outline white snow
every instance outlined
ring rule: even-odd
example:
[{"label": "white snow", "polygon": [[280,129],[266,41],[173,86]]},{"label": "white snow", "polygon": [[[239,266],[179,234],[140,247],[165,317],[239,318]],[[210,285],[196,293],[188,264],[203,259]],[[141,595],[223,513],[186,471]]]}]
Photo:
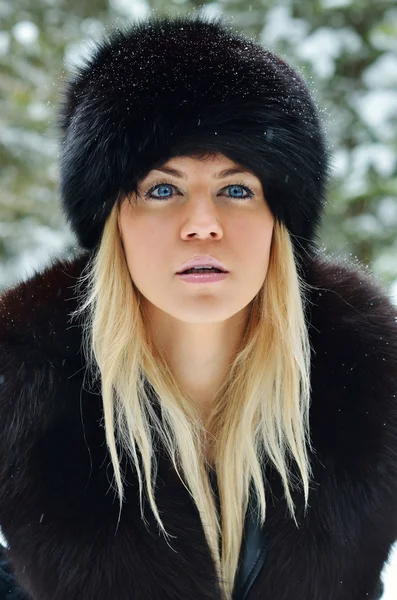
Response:
[{"label": "white snow", "polygon": [[27,115],[33,120],[39,121],[48,118],[49,114],[48,106],[42,102],[36,101],[30,103],[27,108]]},{"label": "white snow", "polygon": [[[210,17],[208,18],[213,18],[220,17],[224,14],[220,6],[217,2],[213,2],[204,5],[197,11],[200,15]],[[182,3],[185,1],[183,0],[178,0],[178,3]]]},{"label": "white snow", "polygon": [[383,54],[368,67],[364,71],[362,75],[362,80],[368,88],[374,88],[378,90],[381,88],[388,89],[386,88],[395,89],[397,85],[397,58],[395,52],[390,52]]},{"label": "white snow", "polygon": [[88,38],[78,42],[73,42],[66,45],[64,52],[64,60],[63,60],[66,70],[72,71],[76,67],[81,66],[84,62],[84,58],[90,55],[93,47],[91,42]]},{"label": "white snow", "polygon": [[397,154],[392,148],[380,143],[361,143],[351,151],[352,167],[356,177],[360,177],[366,174],[370,166],[371,166],[377,171],[379,175],[385,178],[392,177],[397,163]]},{"label": "white snow", "polygon": [[373,27],[369,34],[369,40],[372,46],[377,49],[383,51],[397,51],[397,37],[395,33],[397,25],[397,8],[390,8],[389,10],[385,11],[383,20]]},{"label": "white snow", "polygon": [[386,227],[395,226],[397,231],[397,196],[386,196],[378,201],[376,208],[377,216],[381,223]]},{"label": "white snow", "polygon": [[396,600],[397,596],[397,544],[395,544],[392,550],[389,560],[386,564],[384,568],[382,573],[382,577],[385,587],[384,593],[381,600]]},{"label": "white snow", "polygon": [[[395,305],[397,306],[397,280],[390,286],[390,290],[391,298]],[[397,567],[397,559],[396,561],[396,569]],[[397,593],[397,589],[396,587],[396,591]],[[396,596],[397,598],[397,595]]]},{"label": "white snow", "polygon": [[392,125],[392,120],[394,120],[397,113],[397,90],[371,90],[364,92],[357,92],[350,95],[349,101],[357,111],[360,117],[367,125],[378,139],[388,140],[393,141],[395,137],[395,126]]},{"label": "white snow", "polygon": [[348,6],[351,4],[353,0],[321,0],[321,4],[324,9],[327,9],[336,8]]},{"label": "white snow", "polygon": [[[22,223],[18,231],[20,238],[15,240],[16,249],[18,249],[18,254],[12,259],[2,266],[0,273],[0,290],[15,284],[17,281],[24,280],[32,275],[41,268],[47,266],[52,258],[63,257],[65,253],[65,246],[73,244],[74,238],[69,228],[58,231],[42,225],[38,225],[34,219],[25,218]],[[7,239],[9,224],[0,222],[0,237]]]},{"label": "white snow", "polygon": [[310,29],[308,22],[301,19],[291,18],[291,8],[286,6],[274,6],[267,11],[266,16],[266,21],[259,38],[262,44],[266,46],[271,46],[282,40],[286,40],[295,45],[306,37]]},{"label": "white snow", "polygon": [[344,177],[349,173],[350,155],[349,151],[344,147],[338,147],[334,152],[331,158],[332,172],[333,177],[340,179]]},{"label": "white snow", "polygon": [[26,20],[25,21],[21,21],[14,26],[12,30],[14,37],[20,44],[28,46],[36,42],[39,36],[39,29],[36,24],[30,21]]},{"label": "white snow", "polygon": [[4,56],[8,53],[10,44],[10,36],[8,32],[6,31],[0,31],[0,56]]},{"label": "white snow", "polygon": [[362,45],[362,41],[360,37],[356,32],[349,28],[340,28],[322,27],[317,29],[305,38],[296,48],[296,55],[302,60],[307,61],[311,64],[313,71],[317,77],[324,79],[332,77],[335,71],[335,61],[344,52],[355,53],[359,51]]},{"label": "white snow", "polygon": [[90,36],[94,37],[99,36],[104,32],[105,26],[103,22],[97,19],[93,18],[87,18],[82,20],[80,24],[80,31],[83,36]]},{"label": "white snow", "polygon": [[148,16],[150,12],[150,7],[145,0],[109,0],[110,8],[114,9],[117,12],[126,16],[130,18],[139,18]]},{"label": "white snow", "polygon": [[29,152],[32,160],[34,160],[37,155],[45,156],[52,159],[56,154],[58,147],[55,139],[51,140],[48,136],[45,144],[43,141],[43,134],[32,130],[25,129],[21,127],[13,127],[9,125],[4,125],[1,130],[2,143],[7,147],[9,151],[12,150],[17,157],[23,152]]},{"label": "white snow", "polygon": [[3,534],[1,528],[0,529],[0,543],[7,548],[8,548],[8,544],[6,539]]},{"label": "white snow", "polygon": [[383,229],[378,220],[372,214],[362,214],[346,219],[343,224],[343,230],[349,233],[353,233],[357,239],[363,240],[368,239],[376,239],[382,235]]}]

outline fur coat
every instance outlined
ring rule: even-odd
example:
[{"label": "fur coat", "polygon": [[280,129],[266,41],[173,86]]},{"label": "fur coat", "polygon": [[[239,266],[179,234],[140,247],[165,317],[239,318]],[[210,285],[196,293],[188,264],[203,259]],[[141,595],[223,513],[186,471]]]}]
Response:
[{"label": "fur coat", "polygon": [[[51,264],[2,294],[0,308],[0,524],[8,543],[7,556],[18,583],[31,600],[221,600],[215,572],[196,507],[164,456],[159,463],[156,499],[167,531],[172,535],[172,548],[159,533],[147,502],[145,506],[146,526],[141,519],[136,480],[129,464],[125,464],[126,500],[119,520],[118,498],[108,485],[113,473],[105,441],[100,394],[90,393],[84,386],[85,369],[79,326],[69,322],[69,313],[77,307],[73,286],[86,261],[85,253],[70,259],[53,259]],[[382,287],[359,266],[316,253],[307,264],[306,280],[312,285],[307,312],[312,352],[312,398],[309,418],[314,452],[311,456],[314,474],[306,516],[300,491],[294,494],[299,528],[289,517],[279,478],[270,468],[266,474],[269,487],[267,518],[261,534],[259,552],[250,556],[243,542],[241,556],[248,564],[248,576],[236,587],[235,600],[374,600],[379,597],[381,572],[397,533],[397,312]]]}]

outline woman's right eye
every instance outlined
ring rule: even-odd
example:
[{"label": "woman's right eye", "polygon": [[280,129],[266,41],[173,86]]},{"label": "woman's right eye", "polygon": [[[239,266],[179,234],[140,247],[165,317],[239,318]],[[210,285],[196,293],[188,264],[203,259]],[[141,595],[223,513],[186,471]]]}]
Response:
[{"label": "woman's right eye", "polygon": [[[171,198],[173,193],[169,193],[171,188],[175,190],[177,188],[173,185],[165,182],[163,183],[155,184],[144,193],[144,198],[151,198],[157,200],[161,200]],[[159,196],[153,195],[153,191],[158,191],[160,195]],[[166,194],[163,196],[165,190]]]}]

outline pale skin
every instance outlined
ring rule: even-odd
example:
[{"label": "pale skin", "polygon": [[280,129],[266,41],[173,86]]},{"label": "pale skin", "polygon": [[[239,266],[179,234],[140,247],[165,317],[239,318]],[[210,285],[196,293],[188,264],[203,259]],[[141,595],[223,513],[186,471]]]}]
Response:
[{"label": "pale skin", "polygon": [[[130,275],[142,295],[146,310],[150,318],[149,326],[154,344],[164,352],[172,372],[184,392],[190,395],[205,423],[210,412],[215,394],[227,374],[246,326],[249,305],[262,286],[267,274],[274,219],[264,197],[260,181],[255,174],[221,154],[216,154],[208,160],[183,156],[170,159],[157,170],[151,170],[139,184],[138,192],[141,197],[149,191],[144,203],[140,199],[135,209],[125,198],[120,208],[119,227]],[[221,261],[229,272],[224,280],[214,283],[186,283],[175,274],[184,262],[196,254],[211,255]],[[219,176],[225,169],[239,169],[245,172]],[[170,174],[159,169],[171,168],[178,171]],[[247,188],[251,188],[253,196],[249,198]]]}]

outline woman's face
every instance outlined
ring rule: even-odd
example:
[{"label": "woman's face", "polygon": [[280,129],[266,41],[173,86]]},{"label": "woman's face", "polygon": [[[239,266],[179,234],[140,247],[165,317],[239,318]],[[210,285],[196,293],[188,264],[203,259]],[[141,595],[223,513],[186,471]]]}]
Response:
[{"label": "woman's face", "polygon": [[[213,323],[226,320],[245,308],[259,291],[266,277],[273,229],[273,217],[264,197],[260,180],[251,172],[226,173],[222,171],[233,169],[245,170],[223,155],[218,154],[208,159],[174,157],[157,169],[150,172],[138,185],[139,195],[130,202],[125,198],[120,206],[119,227],[129,271],[134,283],[153,310],[163,311],[176,319],[190,323]],[[184,262],[197,255],[210,255],[222,262],[228,272],[224,280],[208,283],[188,283],[176,275]]]}]

